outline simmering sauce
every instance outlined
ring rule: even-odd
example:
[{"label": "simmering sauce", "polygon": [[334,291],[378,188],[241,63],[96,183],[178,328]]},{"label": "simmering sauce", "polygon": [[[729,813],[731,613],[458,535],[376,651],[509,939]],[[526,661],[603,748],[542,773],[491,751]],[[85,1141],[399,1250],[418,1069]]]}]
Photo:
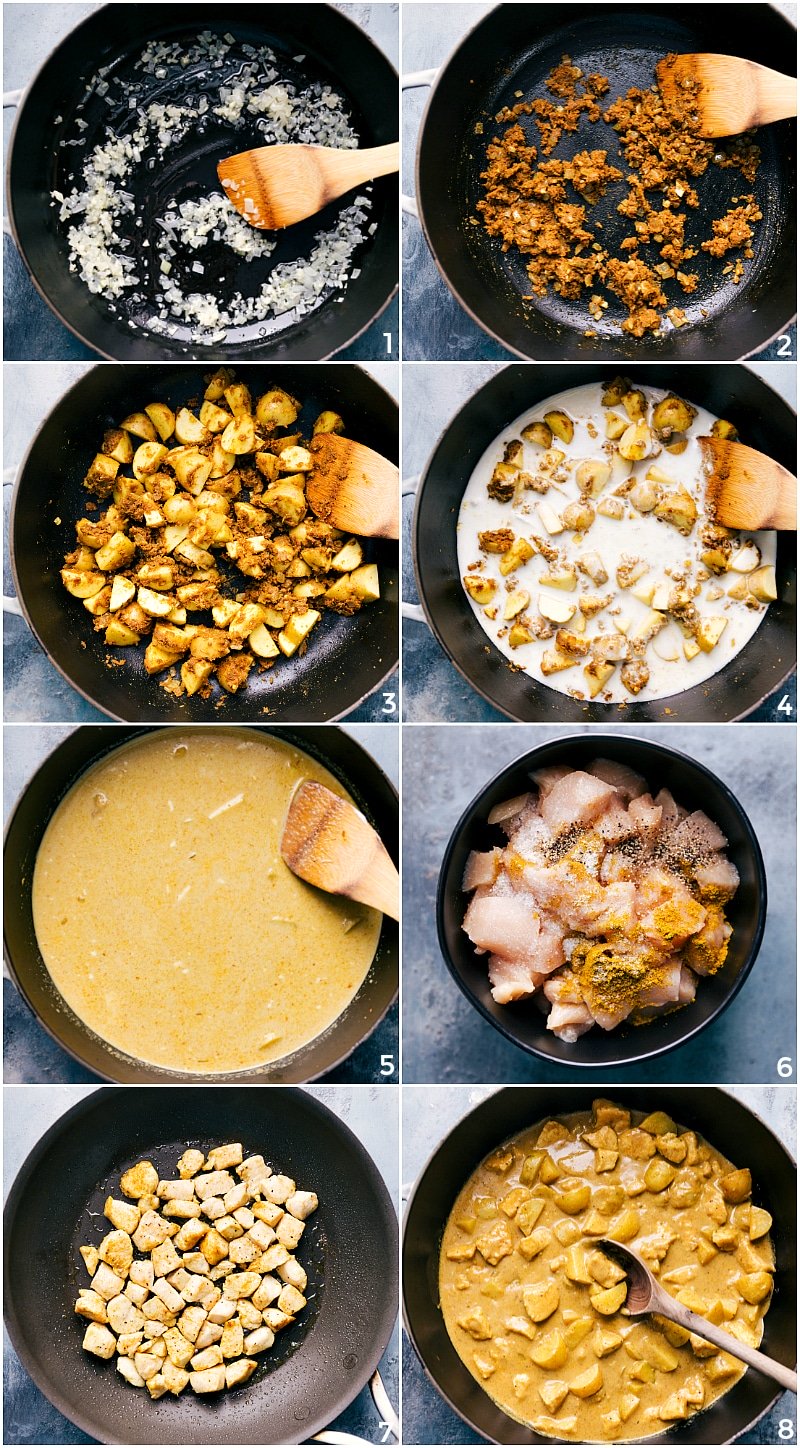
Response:
[{"label": "simmering sauce", "polygon": [[38,851],[33,884],[34,923],[40,951],[57,990],[82,1021],[117,1050],[152,1064],[182,1072],[216,1073],[249,1069],[285,1057],[322,1033],[342,1013],[366,976],[376,950],[382,918],[379,912],[316,890],[296,878],[280,860],[280,840],[291,794],[300,780],[311,779],[348,798],[339,781],[309,756],[271,736],[241,731],[164,729],[116,750],[82,775],[55,811]]},{"label": "simmering sauce", "polygon": [[592,1111],[540,1123],[486,1157],[459,1193],[443,1234],[439,1282],[442,1316],[456,1352],[489,1396],[512,1418],[549,1437],[582,1443],[642,1441],[693,1417],[730,1389],[745,1372],[741,1361],[660,1317],[627,1315],[624,1271],[596,1246],[599,1238],[627,1244],[642,1257],[668,1294],[749,1346],[758,1347],[771,1295],[774,1266],[770,1213],[753,1202],[750,1171],[736,1168],[697,1134],[683,1129],[661,1111],[644,1117],[598,1099]]}]

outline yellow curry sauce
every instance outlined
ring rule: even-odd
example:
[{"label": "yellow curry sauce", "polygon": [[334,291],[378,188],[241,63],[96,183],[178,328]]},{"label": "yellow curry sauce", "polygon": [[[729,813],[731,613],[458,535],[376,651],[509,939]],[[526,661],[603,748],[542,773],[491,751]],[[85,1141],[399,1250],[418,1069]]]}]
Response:
[{"label": "yellow curry sauce", "polygon": [[645,1260],[667,1292],[751,1346],[760,1344],[774,1269],[770,1214],[752,1204],[750,1171],[737,1169],[694,1132],[683,1130],[661,1111],[646,1117],[598,1099],[592,1111],[539,1123],[486,1158],[459,1194],[444,1230],[440,1262],[440,1300],[447,1331],[459,1356],[490,1397],[513,1418],[546,1435],[579,1442],[619,1441],[652,1436],[708,1407],[743,1375],[741,1363],[660,1317],[630,1318],[622,1309],[626,1291],[623,1272],[594,1245],[601,1236],[631,1245]]},{"label": "yellow curry sauce", "polygon": [[239,729],[164,729],[112,752],[80,778],[53,814],[38,851],[33,882],[34,923],[40,950],[56,988],[81,1020],[116,1049],[153,1064],[183,1072],[227,1072],[248,1069],[284,1057],[321,1034],[344,1010],[367,974],[378,943],[381,913],[311,888],[291,874],[280,858],[280,840],[291,794],[300,779],[312,779],[347,798],[340,782],[309,756],[275,738]]}]

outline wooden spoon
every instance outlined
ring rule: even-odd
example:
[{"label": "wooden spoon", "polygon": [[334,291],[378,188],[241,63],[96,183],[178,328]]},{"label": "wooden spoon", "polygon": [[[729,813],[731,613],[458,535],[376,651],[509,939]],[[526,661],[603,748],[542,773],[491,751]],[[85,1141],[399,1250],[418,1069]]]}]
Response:
[{"label": "wooden spoon", "polygon": [[377,909],[399,921],[399,875],[378,834],[352,805],[320,784],[306,780],[299,785],[291,801],[281,841],[281,856],[290,870],[305,881],[328,893],[343,895]]},{"label": "wooden spoon", "polygon": [[765,455],[740,443],[705,435],[699,439],[707,469],[706,492],[708,506],[717,523],[733,529],[753,531],[762,529],[797,530],[797,478],[786,469]]},{"label": "wooden spoon", "polygon": [[399,538],[400,509],[399,500],[399,472],[396,466],[371,448],[331,433],[316,435],[309,444],[315,465],[307,477],[306,496],[311,509],[322,520],[343,531],[367,537]]},{"label": "wooden spoon", "polygon": [[612,1241],[598,1239],[595,1244],[626,1272],[628,1287],[625,1306],[631,1317],[657,1313],[716,1346],[781,1384],[785,1388],[797,1394],[797,1374],[687,1308],[664,1290],[635,1251]]},{"label": "wooden spoon", "polygon": [[295,224],[315,214],[330,202],[367,181],[399,170],[399,146],[399,142],[362,150],[352,150],[300,144],[267,146],[236,154],[218,163],[217,172],[221,184],[233,205],[250,224],[259,229],[281,229]]},{"label": "wooden spoon", "polygon": [[708,139],[737,135],[752,128],[797,115],[797,83],[795,79],[755,63],[733,56],[703,53],[680,55],[671,55],[657,63],[656,72],[660,90],[669,103],[682,105],[698,118],[698,135]]}]

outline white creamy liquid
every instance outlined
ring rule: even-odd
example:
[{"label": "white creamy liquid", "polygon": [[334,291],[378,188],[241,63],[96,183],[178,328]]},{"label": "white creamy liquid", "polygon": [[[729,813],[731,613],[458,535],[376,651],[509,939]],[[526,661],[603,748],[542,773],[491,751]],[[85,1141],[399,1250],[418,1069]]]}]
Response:
[{"label": "white creamy liquid", "polygon": [[[556,394],[516,418],[483,453],[464,492],[457,527],[457,546],[460,577],[467,575],[469,566],[481,561],[480,575],[497,580],[499,586],[490,606],[498,606],[494,621],[480,605],[469,599],[477,620],[497,648],[521,670],[560,693],[589,699],[584,667],[587,658],[576,659],[574,667],[543,677],[540,665],[544,652],[555,648],[555,637],[511,648],[507,638],[512,624],[503,621],[503,606],[510,590],[523,588],[531,594],[527,615],[536,619],[540,595],[576,602],[582,594],[614,596],[608,607],[586,621],[584,639],[615,633],[615,620],[630,619],[629,634],[651,611],[649,606],[616,583],[616,569],[623,556],[645,559],[651,568],[635,586],[670,581],[668,571],[684,572],[690,564],[689,583],[695,580],[704,545],[699,534],[706,520],[704,469],[698,437],[709,434],[716,417],[700,407],[687,434],[688,446],[680,456],[662,451],[633,465],[631,479],[641,479],[654,464],[693,496],[699,516],[689,537],[651,514],[640,514],[624,497],[625,516],[618,521],[598,514],[589,531],[577,535],[567,530],[551,537],[540,521],[536,504],[548,503],[559,515],[568,504],[582,499],[573,472],[567,483],[553,483],[545,495],[529,490],[508,504],[489,497],[486,490],[506,443],[521,436],[522,429],[552,410],[564,410],[574,422],[574,435],[569,445],[554,437],[552,446],[567,454],[563,468],[586,459],[605,459],[605,420],[609,411],[625,416],[623,406],[602,407],[603,386],[593,383]],[[731,571],[705,580],[694,603],[701,618],[718,615],[729,621],[716,647],[687,661],[683,648],[684,634],[672,618],[648,644],[644,656],[650,671],[649,681],[636,696],[622,684],[619,663],[596,699],[599,704],[666,698],[702,683],[725,668],[756,632],[766,613],[766,604],[754,609],[728,596],[727,590],[744,575]],[[550,567],[539,552],[504,579],[497,568],[502,555],[482,553],[478,543],[478,532],[510,527],[517,536],[543,538],[574,566],[579,556],[598,552],[610,579],[600,587],[579,572],[575,592],[541,587],[539,579]],[[775,565],[777,539],[775,531],[737,535],[742,543],[752,541],[759,547],[763,565]],[[523,440],[523,471],[535,474],[544,450]],[[651,405],[672,394],[634,382]],[[612,480],[592,503],[595,508],[620,485]],[[722,598],[708,600],[715,589],[722,589]],[[676,652],[675,661],[663,656]],[[588,431],[592,421],[597,435]]]}]

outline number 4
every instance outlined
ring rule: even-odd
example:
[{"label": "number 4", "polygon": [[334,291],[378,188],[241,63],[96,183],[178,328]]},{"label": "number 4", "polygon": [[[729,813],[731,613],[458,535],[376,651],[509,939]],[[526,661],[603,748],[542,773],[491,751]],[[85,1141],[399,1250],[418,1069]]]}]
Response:
[{"label": "number 4", "polygon": [[784,695],[779,703],[777,707],[777,712],[785,715],[788,717],[792,717],[793,709],[788,695]]}]

